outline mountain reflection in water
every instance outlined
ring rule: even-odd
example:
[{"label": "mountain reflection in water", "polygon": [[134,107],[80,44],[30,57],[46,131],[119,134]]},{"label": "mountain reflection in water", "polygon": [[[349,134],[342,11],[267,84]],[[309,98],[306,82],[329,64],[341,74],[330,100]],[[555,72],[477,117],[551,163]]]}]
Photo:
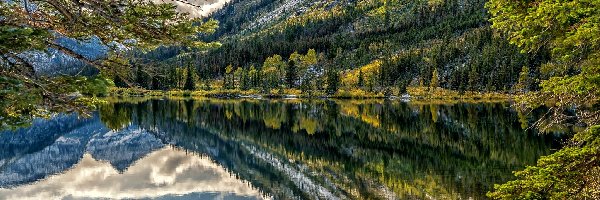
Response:
[{"label": "mountain reflection in water", "polygon": [[0,133],[0,199],[112,198],[123,199],[155,198],[212,199],[407,199],[452,199],[467,198],[482,199],[493,184],[510,180],[512,171],[534,163],[539,156],[549,154],[557,140],[551,135],[538,135],[522,129],[529,119],[509,109],[507,104],[463,104],[407,103],[378,100],[371,101],[287,100],[146,100],[126,99],[103,105],[92,118],[80,119],[73,115],[59,115],[49,120],[36,120],[30,128]]},{"label": "mountain reflection in water", "polygon": [[152,152],[138,161],[124,172],[120,173],[108,163],[96,160],[91,155],[86,153],[77,164],[63,173],[40,181],[34,184],[18,187],[12,190],[0,190],[0,197],[11,199],[23,199],[24,197],[32,199],[49,199],[69,197],[74,198],[82,197],[91,198],[120,198],[134,199],[173,195],[181,195],[206,192],[215,194],[208,197],[228,196],[229,193],[258,200],[262,197],[259,191],[248,186],[248,184],[235,178],[224,169],[213,162],[208,158],[191,154],[169,147],[165,147]]}]

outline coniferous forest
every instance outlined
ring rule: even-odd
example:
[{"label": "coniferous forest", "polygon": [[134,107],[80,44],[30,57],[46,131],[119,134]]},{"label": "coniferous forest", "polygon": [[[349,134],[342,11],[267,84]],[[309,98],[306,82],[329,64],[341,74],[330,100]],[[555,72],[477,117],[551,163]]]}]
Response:
[{"label": "coniferous forest", "polygon": [[[336,79],[327,80],[333,72],[339,76],[333,88],[350,90],[359,89],[370,92],[391,90],[405,92],[407,87],[438,87],[455,91],[500,92],[519,92],[539,89],[535,81],[545,76],[538,69],[549,57],[546,52],[534,53],[521,52],[516,45],[510,44],[503,35],[493,31],[484,1],[382,1],[343,1],[299,2],[289,9],[292,14],[270,15],[273,8],[290,2],[280,1],[232,1],[210,16],[221,24],[214,33],[203,37],[204,41],[214,41],[222,43],[221,47],[211,50],[199,52],[189,51],[181,47],[164,47],[151,52],[132,55],[148,60],[165,74],[163,78],[151,80],[143,77],[153,73],[143,71],[131,73],[136,86],[147,89],[183,89],[178,71],[187,71],[188,65],[194,69],[193,75],[198,85],[217,85],[225,88],[247,90],[253,88],[267,90],[282,87],[306,91],[337,92],[327,90],[327,86]],[[527,70],[529,74],[519,83],[519,74]],[[129,87],[123,83],[117,83],[118,86]]]},{"label": "coniferous forest", "polygon": [[[305,100],[380,99],[409,102],[509,102],[521,120],[528,115],[535,115],[535,120],[522,120],[522,129],[540,134],[561,134],[565,138],[561,148],[514,172],[514,178],[496,184],[485,196],[494,199],[600,199],[600,0],[287,0],[173,1],[163,2],[143,0],[18,0],[0,2],[0,130],[15,130],[28,127],[39,118],[53,118],[62,113],[76,113],[83,117],[92,115],[107,104],[107,99],[140,97],[153,98],[228,98],[300,98]],[[387,133],[401,128],[391,124]],[[384,120],[382,114],[369,119]],[[205,6],[220,5],[211,11]],[[5,161],[0,157],[0,172]]]}]

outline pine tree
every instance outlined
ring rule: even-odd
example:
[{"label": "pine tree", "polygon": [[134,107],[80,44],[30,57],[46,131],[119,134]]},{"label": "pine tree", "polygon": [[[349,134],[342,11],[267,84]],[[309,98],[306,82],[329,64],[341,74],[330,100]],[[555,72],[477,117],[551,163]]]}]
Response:
[{"label": "pine tree", "polygon": [[432,74],[432,78],[430,84],[430,88],[433,90],[437,89],[439,86],[439,76],[437,68],[435,68]]},{"label": "pine tree", "polygon": [[233,72],[232,85],[233,85],[232,88],[242,88],[242,77],[243,71],[242,67],[237,67],[235,71]]},{"label": "pine tree", "polygon": [[362,71],[362,70],[359,71],[358,80],[358,87],[361,88],[364,86],[364,75]]},{"label": "pine tree", "polygon": [[410,80],[400,79],[397,82],[398,92],[399,94],[397,95],[401,95],[407,93],[407,88],[409,81]]},{"label": "pine tree", "polygon": [[479,74],[475,65],[470,70],[468,74],[468,90],[471,91],[476,91],[479,89],[480,79]]},{"label": "pine tree", "polygon": [[338,91],[340,79],[338,72],[334,67],[330,67],[330,68],[327,72],[327,94],[332,95],[336,93]]},{"label": "pine tree", "polygon": [[234,88],[233,67],[231,64],[227,66],[225,70],[224,81],[223,85],[225,89],[232,89]]},{"label": "pine tree", "polygon": [[250,79],[250,87],[255,88],[253,87],[258,87],[260,82],[260,74],[252,64],[248,72],[248,75]]},{"label": "pine tree", "polygon": [[147,80],[146,82],[147,77],[145,72],[144,72],[142,67],[138,65],[137,67],[136,65],[136,77],[135,81],[139,87],[146,88],[147,86]]},{"label": "pine tree", "polygon": [[241,78],[241,89],[244,90],[244,91],[249,89],[250,87],[250,82],[251,84],[250,77],[248,75],[248,70],[246,69],[242,69]]},{"label": "pine tree", "polygon": [[531,83],[531,78],[529,77],[530,73],[529,67],[525,66],[523,66],[521,72],[520,71],[519,76],[518,83],[512,88],[517,92],[527,92]]},{"label": "pine tree", "polygon": [[195,90],[194,72],[195,70],[190,66],[192,65],[188,65],[187,72],[188,72],[187,74],[186,81],[184,86],[184,90],[188,90],[191,91]]},{"label": "pine tree", "polygon": [[286,74],[285,79],[286,77],[286,83],[289,88],[293,88],[295,87],[295,83],[297,79],[297,69],[296,62],[292,59],[291,58],[288,62],[288,64],[286,70]]}]

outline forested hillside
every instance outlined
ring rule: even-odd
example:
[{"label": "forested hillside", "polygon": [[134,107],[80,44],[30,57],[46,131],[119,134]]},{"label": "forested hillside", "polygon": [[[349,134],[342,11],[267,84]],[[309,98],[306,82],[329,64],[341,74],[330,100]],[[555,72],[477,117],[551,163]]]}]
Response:
[{"label": "forested hillside", "polygon": [[[491,29],[484,0],[463,0],[459,1],[427,0],[404,1],[400,0],[330,0],[314,1],[292,0],[234,0],[207,18],[219,20],[220,26],[214,34],[205,36],[205,40],[222,42],[221,48],[201,52],[183,51],[179,48],[164,48],[146,55],[146,58],[164,60],[158,69],[172,71],[170,76],[149,81],[143,78],[136,84],[147,89],[176,89],[184,84],[157,84],[152,82],[168,83],[179,82],[176,71],[185,71],[190,64],[195,70],[199,81],[220,80],[217,85],[239,89],[287,87],[305,90],[346,89],[360,88],[367,91],[384,91],[388,89],[403,91],[406,86],[429,86],[462,91],[525,91],[536,88],[535,79],[541,76],[537,66],[546,60],[546,53],[523,54],[500,34]],[[254,70],[254,80],[243,81]],[[312,48],[313,57],[302,60]],[[133,76],[148,76],[142,72]],[[241,71],[235,74],[237,67]],[[274,76],[275,82],[269,81]]]}]

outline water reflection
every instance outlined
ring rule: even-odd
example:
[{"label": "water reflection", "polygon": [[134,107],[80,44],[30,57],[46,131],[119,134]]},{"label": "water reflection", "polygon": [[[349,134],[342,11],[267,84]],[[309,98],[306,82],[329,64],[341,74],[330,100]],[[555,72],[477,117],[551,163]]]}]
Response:
[{"label": "water reflection", "polygon": [[132,199],[175,196],[197,193],[207,193],[209,197],[216,197],[237,196],[252,199],[261,199],[262,195],[259,191],[248,186],[248,184],[235,178],[224,169],[207,158],[191,154],[165,146],[147,155],[122,173],[118,171],[109,163],[94,159],[91,154],[84,154],[79,163],[60,175],[52,176],[35,184],[27,185],[10,190],[4,189],[0,190],[0,196],[9,199],[46,199],[71,198],[105,198]]},{"label": "water reflection", "polygon": [[49,121],[37,120],[31,128],[1,133],[0,186],[0,197],[56,197],[117,198],[175,197],[188,198],[217,198],[217,194],[227,198],[262,198],[266,196],[281,199],[299,198],[304,199],[369,199],[441,198],[446,199],[473,198],[480,200],[493,185],[511,179],[511,171],[533,163],[539,156],[549,154],[555,140],[551,135],[540,136],[522,131],[521,125],[528,120],[508,108],[508,104],[457,104],[405,103],[388,101],[268,100],[143,100],[127,99],[104,105],[92,119],[78,119],[73,116],[59,116]]}]

